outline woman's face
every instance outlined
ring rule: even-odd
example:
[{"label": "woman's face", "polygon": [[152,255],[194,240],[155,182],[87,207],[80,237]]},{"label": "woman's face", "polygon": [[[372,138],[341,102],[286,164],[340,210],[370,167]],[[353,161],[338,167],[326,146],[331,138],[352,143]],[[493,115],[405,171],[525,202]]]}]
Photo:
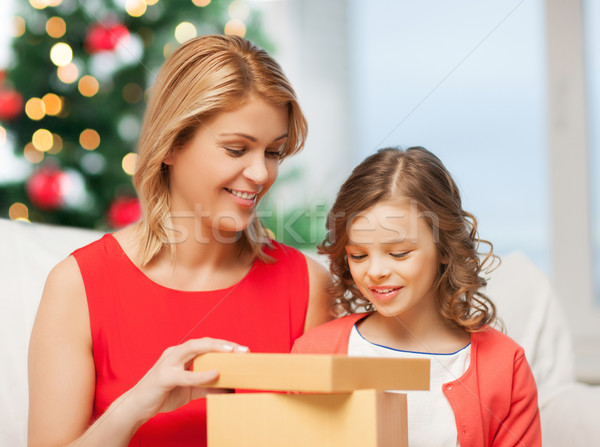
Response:
[{"label": "woman's face", "polygon": [[193,138],[187,145],[171,154],[165,161],[169,168],[169,181],[171,208],[174,219],[185,218],[196,218],[195,228],[210,228],[214,235],[241,231],[248,227],[259,201],[276,179],[280,156],[287,139],[288,125],[288,114],[286,108],[275,106],[261,99],[252,96],[238,108],[230,112],[223,112],[200,124]]}]

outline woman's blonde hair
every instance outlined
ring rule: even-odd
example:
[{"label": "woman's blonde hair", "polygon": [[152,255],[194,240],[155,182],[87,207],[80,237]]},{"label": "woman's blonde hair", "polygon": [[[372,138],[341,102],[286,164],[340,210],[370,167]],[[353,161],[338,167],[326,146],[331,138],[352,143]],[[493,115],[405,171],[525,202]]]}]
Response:
[{"label": "woman's blonde hair", "polygon": [[[278,63],[264,51],[245,39],[236,36],[210,35],[189,40],[179,47],[165,62],[159,72],[151,91],[138,146],[138,155],[133,182],[139,196],[144,216],[140,224],[141,231],[140,256],[142,265],[148,264],[168,243],[173,256],[175,248],[175,241],[170,219],[168,168],[163,162],[172,152],[181,148],[191,140],[203,122],[219,113],[236,109],[252,94],[274,105],[286,108],[288,112],[288,140],[281,154],[282,159],[301,150],[306,139],[307,125],[293,89]],[[242,233],[242,243],[261,259],[269,260],[261,250],[268,239],[264,237],[266,231],[258,218],[254,217],[248,228]]]},{"label": "woman's blonde hair", "polygon": [[[486,279],[481,275],[488,263],[498,259],[493,253],[493,244],[478,237],[477,221],[473,215],[462,209],[461,199],[458,187],[440,160],[430,152],[421,147],[413,147],[406,150],[391,148],[382,149],[370,156],[357,166],[342,186],[327,219],[328,235],[319,248],[320,253],[329,255],[330,268],[334,281],[332,292],[336,298],[334,311],[338,316],[362,310],[373,310],[372,304],[362,294],[353,280],[348,263],[345,248],[348,243],[348,231],[355,217],[367,209],[382,201],[407,198],[415,202],[418,210],[426,218],[432,218],[430,224],[436,233],[438,257],[445,261],[439,263],[436,286],[437,292],[437,308],[440,315],[449,326],[463,328],[468,331],[476,331],[496,320],[495,306],[480,289],[486,285]],[[479,259],[480,244],[488,245],[484,260]]]}]

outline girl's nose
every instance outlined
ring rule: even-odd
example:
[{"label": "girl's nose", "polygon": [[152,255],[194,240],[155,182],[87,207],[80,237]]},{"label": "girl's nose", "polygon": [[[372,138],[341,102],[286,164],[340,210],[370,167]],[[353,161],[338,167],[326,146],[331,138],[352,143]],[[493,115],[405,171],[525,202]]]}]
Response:
[{"label": "girl's nose", "polygon": [[391,270],[385,260],[372,259],[369,265],[368,272],[370,279],[375,280],[379,280],[383,279],[387,277],[391,274]]}]

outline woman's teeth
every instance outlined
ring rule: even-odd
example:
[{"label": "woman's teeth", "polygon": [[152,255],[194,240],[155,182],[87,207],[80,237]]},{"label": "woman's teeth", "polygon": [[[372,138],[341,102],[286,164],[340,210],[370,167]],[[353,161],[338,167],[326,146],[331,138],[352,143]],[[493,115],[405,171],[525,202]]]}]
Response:
[{"label": "woman's teeth", "polygon": [[248,199],[251,200],[255,198],[257,194],[255,193],[248,193],[234,190],[227,188],[226,189],[226,190],[237,197],[244,199]]}]

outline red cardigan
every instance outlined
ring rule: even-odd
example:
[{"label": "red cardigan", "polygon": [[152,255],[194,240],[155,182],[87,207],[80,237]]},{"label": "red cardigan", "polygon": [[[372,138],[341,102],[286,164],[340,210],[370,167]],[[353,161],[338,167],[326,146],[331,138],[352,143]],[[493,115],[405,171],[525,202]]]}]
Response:
[{"label": "red cardigan", "polygon": [[[515,446],[526,447],[541,446],[541,430],[536,385],[522,348],[507,336],[496,330],[488,327],[484,331],[471,333],[471,360],[467,371],[458,379],[443,385],[443,391],[455,414],[458,436],[461,447],[502,446]],[[307,332],[295,342],[292,353],[347,354],[351,330],[355,323],[367,314],[352,315],[326,323]]]}]

